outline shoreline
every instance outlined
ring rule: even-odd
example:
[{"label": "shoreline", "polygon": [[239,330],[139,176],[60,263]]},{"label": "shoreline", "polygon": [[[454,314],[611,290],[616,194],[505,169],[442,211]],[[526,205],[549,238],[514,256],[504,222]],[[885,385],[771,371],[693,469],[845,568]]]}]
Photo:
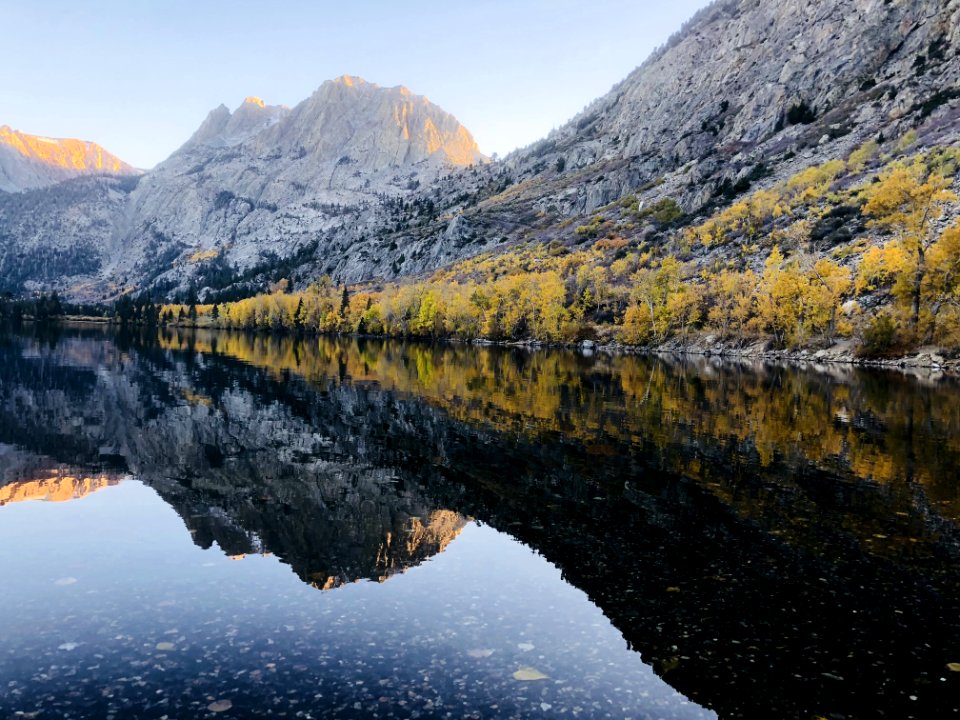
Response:
[{"label": "shoreline", "polygon": [[[349,333],[311,333],[312,336],[371,338],[407,341],[438,342],[485,347],[540,349],[563,349],[577,351],[586,355],[601,353],[612,355],[638,355],[666,357],[682,357],[691,356],[732,361],[742,360],[783,362],[798,365],[843,365],[862,368],[900,370],[928,370],[932,373],[960,374],[960,358],[947,358],[939,347],[922,347],[912,353],[888,358],[873,358],[857,357],[851,344],[839,344],[827,349],[776,350],[767,348],[763,342],[744,347],[714,343],[709,336],[700,344],[685,345],[668,343],[656,346],[643,346],[585,340],[580,342],[562,343],[533,340],[508,341],[483,338],[427,338]],[[195,325],[167,325],[157,329],[202,330],[264,334],[264,330]],[[115,327],[121,326],[106,318],[73,316],[64,318],[57,324],[84,324]],[[266,331],[266,334],[292,335],[294,333]]]},{"label": "shoreline", "polygon": [[669,357],[682,357],[691,356],[729,361],[766,361],[783,362],[798,365],[843,365],[855,367],[878,369],[919,369],[942,373],[960,373],[960,359],[949,359],[940,353],[938,348],[921,348],[915,353],[887,358],[859,358],[847,349],[820,349],[776,350],[754,347],[741,348],[733,347],[711,348],[694,345],[688,346],[666,344],[658,346],[639,346],[616,343],[599,343],[591,341],[576,343],[548,343],[537,341],[492,341],[484,339],[470,340],[452,340],[456,342],[487,346],[549,348],[559,348],[584,351],[589,354],[600,352],[612,355],[631,355]]}]

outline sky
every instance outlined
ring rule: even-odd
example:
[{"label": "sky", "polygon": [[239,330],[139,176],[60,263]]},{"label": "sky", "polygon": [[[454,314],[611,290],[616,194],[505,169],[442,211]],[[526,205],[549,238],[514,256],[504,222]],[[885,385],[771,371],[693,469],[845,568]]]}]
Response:
[{"label": "sky", "polygon": [[0,47],[0,66],[7,68],[0,83],[0,123],[31,134],[94,140],[130,164],[146,169],[163,160],[191,136],[210,110],[223,103],[234,110],[247,95],[261,96],[267,104],[297,105],[326,80],[349,73],[384,86],[405,85],[453,114],[473,133],[483,153],[503,155],[547,135],[627,75],[707,0],[449,0],[445,2],[358,0],[351,2],[250,2],[246,0],[4,0],[4,40]]}]

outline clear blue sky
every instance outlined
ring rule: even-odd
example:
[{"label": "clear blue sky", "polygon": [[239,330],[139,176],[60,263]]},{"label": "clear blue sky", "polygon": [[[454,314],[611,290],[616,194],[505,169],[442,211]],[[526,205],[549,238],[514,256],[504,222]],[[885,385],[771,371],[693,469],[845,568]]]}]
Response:
[{"label": "clear blue sky", "polygon": [[4,39],[0,47],[0,65],[6,69],[0,82],[0,123],[34,134],[95,140],[133,165],[148,168],[166,157],[189,137],[210,110],[223,102],[233,109],[248,95],[261,96],[267,103],[294,105],[311,94],[324,80],[351,73],[382,85],[405,85],[457,116],[474,134],[483,152],[502,154],[537,139],[565,121],[637,66],[707,0],[499,0],[304,2],[271,3],[236,0],[102,0],[8,0],[3,11]]}]

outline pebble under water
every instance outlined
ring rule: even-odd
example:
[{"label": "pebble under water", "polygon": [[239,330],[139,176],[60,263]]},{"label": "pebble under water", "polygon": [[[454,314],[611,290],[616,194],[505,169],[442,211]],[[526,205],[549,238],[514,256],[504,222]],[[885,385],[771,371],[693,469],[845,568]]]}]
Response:
[{"label": "pebble under water", "polygon": [[276,557],[255,555],[232,561],[217,547],[196,548],[181,520],[154,491],[132,479],[68,504],[26,503],[1,509],[0,546],[5,547],[0,605],[8,609],[0,622],[4,717],[194,717],[208,715],[304,717],[528,717],[534,715],[600,717],[702,718],[715,716],[685,699],[656,676],[584,594],[563,581],[558,570],[528,548],[488,527],[470,522],[443,553],[382,583],[363,581],[323,593],[303,584]]}]

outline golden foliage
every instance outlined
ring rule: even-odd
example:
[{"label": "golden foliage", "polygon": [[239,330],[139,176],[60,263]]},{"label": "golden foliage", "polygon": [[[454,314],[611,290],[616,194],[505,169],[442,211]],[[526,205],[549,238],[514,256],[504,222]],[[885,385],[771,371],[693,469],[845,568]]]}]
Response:
[{"label": "golden foliage", "polygon": [[[291,293],[287,279],[275,284],[269,293],[220,306],[195,305],[196,318],[184,304],[163,307],[164,320],[202,326],[323,333],[353,332],[415,337],[568,342],[586,337],[620,338],[629,343],[659,343],[700,331],[742,341],[772,338],[783,347],[849,335],[871,321],[876,303],[863,303],[866,313],[840,313],[842,304],[856,295],[877,294],[881,307],[893,297],[897,322],[903,326],[911,315],[917,341],[933,339],[959,347],[954,230],[938,238],[935,229],[947,205],[957,200],[948,187],[960,164],[960,148],[936,148],[887,166],[875,181],[845,188],[839,181],[847,173],[860,173],[877,158],[877,143],[868,140],[845,161],[835,160],[803,170],[784,182],[741,198],[698,224],[675,230],[663,227],[655,237],[631,237],[637,202],[634,195],[605,208],[573,233],[541,245],[532,243],[463,260],[421,279],[344,291],[325,277],[305,290]],[[836,241],[830,223],[845,220],[859,205],[873,230],[892,235],[880,245],[874,236]],[[719,247],[737,237],[738,247]],[[815,259],[813,248],[831,258]],[[840,204],[844,212],[830,214]]]},{"label": "golden foliage", "polygon": [[190,255],[188,261],[191,263],[196,263],[215,258],[219,255],[219,250],[209,249],[211,250],[198,251]]},{"label": "golden foliage", "polygon": [[949,190],[951,183],[947,177],[935,172],[930,172],[926,164],[919,158],[910,163],[897,163],[882,174],[876,183],[867,187],[864,192],[865,201],[864,213],[872,218],[871,225],[893,232],[897,244],[891,246],[891,253],[897,251],[897,268],[891,267],[888,274],[895,278],[893,291],[902,306],[910,306],[910,320],[915,337],[928,336],[932,326],[928,311],[921,319],[922,310],[928,310],[924,303],[924,287],[928,272],[927,251],[935,240],[933,229],[949,203],[958,201],[956,195]]}]

